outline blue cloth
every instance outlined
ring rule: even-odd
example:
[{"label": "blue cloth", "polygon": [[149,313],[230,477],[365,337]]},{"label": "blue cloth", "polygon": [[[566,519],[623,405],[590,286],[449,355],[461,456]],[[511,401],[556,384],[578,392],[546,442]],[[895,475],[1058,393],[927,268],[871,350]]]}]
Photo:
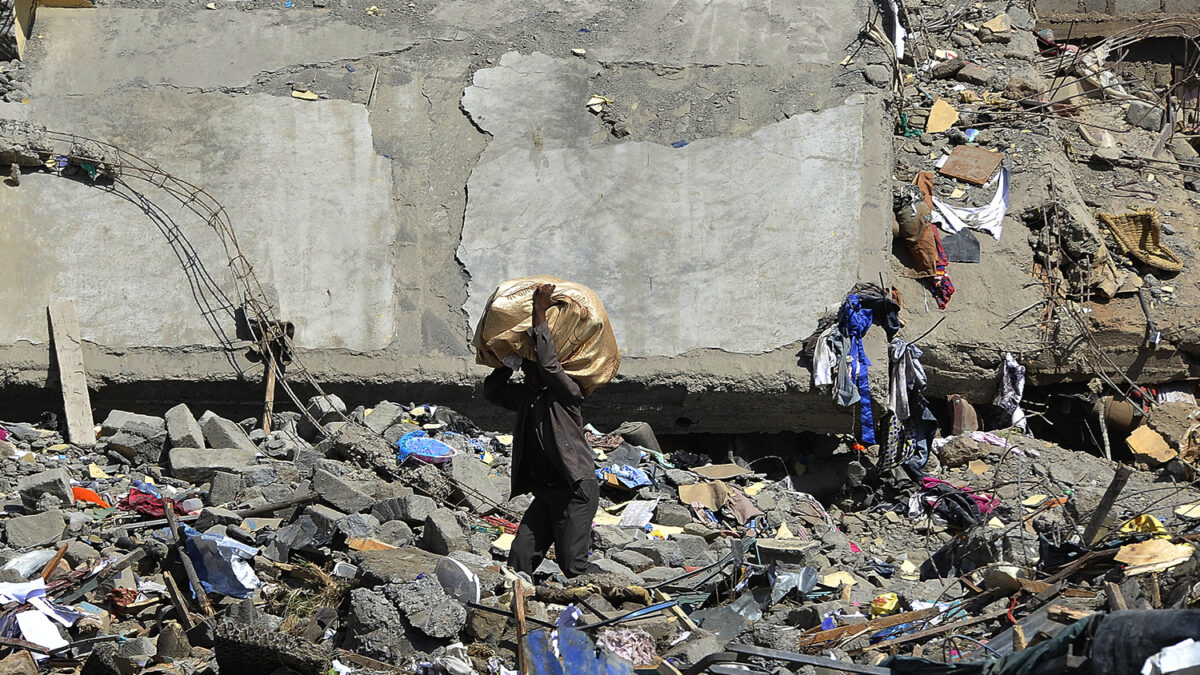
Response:
[{"label": "blue cloth", "polygon": [[600,468],[595,471],[597,479],[603,483],[607,481],[607,475],[614,475],[621,484],[627,488],[632,489],[644,486],[650,485],[651,481],[645,471],[639,468],[627,465],[613,465]]},{"label": "blue cloth", "polygon": [[862,338],[870,328],[874,321],[874,313],[871,308],[863,306],[861,299],[857,294],[851,293],[846,298],[839,312],[838,323],[839,332],[850,339],[849,354],[855,365],[855,381],[859,393],[861,440],[864,444],[875,444],[875,437],[873,407],[869,384],[868,369],[871,364],[863,348]]},{"label": "blue cloth", "polygon": [[438,440],[429,437],[425,430],[416,430],[401,437],[395,444],[398,452],[397,458],[401,463],[413,456],[430,463],[440,463],[452,458],[456,453],[452,447]]}]

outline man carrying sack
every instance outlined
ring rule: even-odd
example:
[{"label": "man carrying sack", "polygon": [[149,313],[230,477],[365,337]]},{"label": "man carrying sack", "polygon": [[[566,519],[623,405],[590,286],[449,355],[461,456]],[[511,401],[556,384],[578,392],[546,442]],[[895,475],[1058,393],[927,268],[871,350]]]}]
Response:
[{"label": "man carrying sack", "polygon": [[[592,522],[598,506],[598,481],[595,475],[593,453],[585,439],[581,409],[586,389],[563,369],[546,314],[554,305],[555,283],[540,283],[534,287],[532,302],[532,327],[528,329],[533,360],[509,353],[484,381],[484,396],[492,403],[517,412],[512,458],[512,497],[531,491],[535,497],[522,519],[510,549],[509,564],[514,570],[532,575],[551,545],[555,545],[558,565],[566,576],[573,577],[593,570],[588,561]],[[525,380],[523,384],[509,382],[519,359]]]}]

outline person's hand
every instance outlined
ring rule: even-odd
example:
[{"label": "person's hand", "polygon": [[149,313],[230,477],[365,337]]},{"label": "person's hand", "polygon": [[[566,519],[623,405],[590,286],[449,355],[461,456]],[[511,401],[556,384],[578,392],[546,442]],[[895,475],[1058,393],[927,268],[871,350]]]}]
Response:
[{"label": "person's hand", "polygon": [[540,325],[545,319],[545,313],[554,303],[552,296],[556,285],[549,283],[539,285],[535,288],[533,298],[533,309],[534,325]]}]

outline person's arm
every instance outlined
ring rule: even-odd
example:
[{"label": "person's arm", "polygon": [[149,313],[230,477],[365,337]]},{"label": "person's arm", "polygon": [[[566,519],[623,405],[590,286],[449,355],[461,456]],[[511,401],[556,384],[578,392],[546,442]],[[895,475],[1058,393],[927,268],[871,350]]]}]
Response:
[{"label": "person's arm", "polygon": [[566,402],[578,405],[583,402],[583,393],[577,382],[565,373],[557,357],[557,351],[546,320],[546,311],[553,305],[552,294],[555,288],[554,284],[542,284],[535,289],[533,300],[533,328],[531,329],[537,366],[547,387],[559,398]]},{"label": "person's arm", "polygon": [[483,387],[485,399],[494,404],[516,412],[519,407],[519,395],[520,385],[510,383],[509,380],[513,372],[509,367],[504,366],[494,369],[485,379]]}]

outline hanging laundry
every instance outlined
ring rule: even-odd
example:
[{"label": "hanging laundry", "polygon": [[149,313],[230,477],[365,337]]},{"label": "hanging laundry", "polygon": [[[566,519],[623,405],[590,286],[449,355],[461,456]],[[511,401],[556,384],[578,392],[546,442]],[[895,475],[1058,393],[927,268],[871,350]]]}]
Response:
[{"label": "hanging laundry", "polygon": [[1011,353],[1006,353],[998,371],[998,390],[994,401],[994,405],[1005,412],[1008,417],[1003,421],[1010,426],[1019,428],[1028,435],[1028,425],[1025,414],[1020,406],[1025,380],[1025,367],[1020,365]]},{"label": "hanging laundry", "polygon": [[870,362],[863,348],[862,338],[874,323],[883,327],[888,339],[892,339],[900,327],[897,303],[885,294],[882,288],[873,284],[859,284],[848,294],[839,311],[837,326],[842,342],[841,356],[838,362],[838,381],[834,388],[835,402],[846,407],[853,404],[853,395],[856,390],[860,422],[860,442],[870,445],[875,443],[875,419],[869,384],[869,370]]},{"label": "hanging laundry", "polygon": [[883,467],[902,466],[914,480],[924,477],[922,471],[928,460],[930,448],[938,427],[937,419],[929,409],[923,393],[927,380],[923,367],[919,360],[922,354],[920,349],[907,341],[897,338],[892,340],[890,352],[890,371],[889,404],[892,414],[888,421],[888,434],[882,456]]}]

